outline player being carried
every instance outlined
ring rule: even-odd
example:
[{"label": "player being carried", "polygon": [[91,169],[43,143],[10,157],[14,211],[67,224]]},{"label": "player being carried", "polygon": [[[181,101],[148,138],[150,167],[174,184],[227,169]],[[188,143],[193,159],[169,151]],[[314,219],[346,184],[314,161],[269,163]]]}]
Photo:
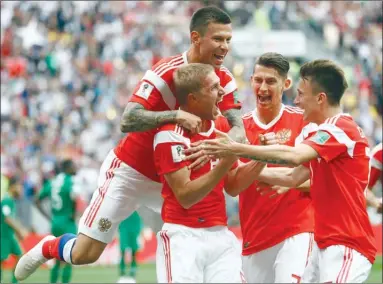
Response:
[{"label": "player being carried", "polygon": [[[17,261],[22,254],[21,248],[19,242],[17,238],[21,240],[27,236],[28,232],[21,224],[16,218],[16,200],[20,197],[21,193],[21,184],[17,177],[10,177],[8,183],[8,188],[2,199],[1,204],[1,268],[0,279],[1,283],[4,283],[2,278],[3,266],[3,262],[11,255],[15,256]],[[11,283],[17,283],[17,279],[15,277],[13,272]]]},{"label": "player being carried", "polygon": [[[303,116],[305,120],[318,124],[318,130],[310,135],[301,143],[294,147],[283,145],[260,146],[246,145],[232,141],[229,137],[207,141],[202,145],[198,145],[186,152],[191,152],[202,149],[206,154],[221,157],[234,154],[238,156],[269,163],[291,165],[297,166],[287,173],[283,173],[267,168],[261,174],[270,179],[268,183],[291,187],[296,187],[310,178],[311,182],[310,192],[313,201],[315,228],[314,234],[315,240],[312,263],[308,268],[317,267],[315,281],[322,283],[354,283],[366,281],[375,258],[376,251],[373,232],[366,210],[365,192],[367,188],[369,172],[368,142],[362,130],[355,122],[350,115],[342,113],[340,105],[340,100],[347,86],[343,71],[335,64],[328,60],[317,60],[303,64],[300,70],[301,79],[298,86],[298,93],[295,103],[304,110]],[[305,277],[312,278],[313,274],[308,274],[306,270],[302,281],[313,280]]]},{"label": "player being carried", "polygon": [[199,169],[190,169],[190,163],[184,160],[183,152],[191,143],[216,137],[215,128],[226,132],[229,128],[225,118],[219,115],[219,111],[216,104],[225,92],[219,83],[219,79],[211,65],[194,63],[179,68],[174,75],[176,93],[182,109],[196,115],[202,119],[201,132],[195,135],[178,124],[173,123],[162,126],[154,137],[154,154],[156,166],[161,177],[164,202],[162,208],[163,229],[157,234],[158,243],[156,260],[157,272],[157,279],[159,283],[184,283],[188,282],[201,283],[240,283],[244,281],[239,243],[234,234],[228,230],[225,202],[223,189],[229,190],[233,188],[244,188],[254,181],[254,172],[263,170],[264,164],[253,161],[246,165],[238,167],[235,156],[227,157],[221,160],[212,160]]},{"label": "player being carried", "polygon": [[[75,182],[74,177],[76,173],[76,169],[72,160],[63,160],[59,166],[59,173],[51,180],[45,182],[36,200],[37,209],[49,220],[51,220],[51,232],[53,236],[58,237],[66,233],[75,234],[77,230],[75,221],[76,203],[76,199],[78,195],[78,189],[75,190]],[[57,283],[60,271],[60,260],[56,259],[55,264],[51,270],[50,279],[50,283]],[[72,272],[72,266],[65,262],[62,275],[62,283],[70,283]],[[47,214],[41,206],[41,201],[48,198],[50,200],[51,208],[51,214]]]},{"label": "player being carried", "polygon": [[[193,14],[190,25],[191,46],[189,50],[176,56],[164,59],[147,71],[142,79],[138,84],[122,116],[121,127],[121,132],[130,132],[108,155],[101,166],[97,189],[94,193],[91,201],[80,220],[78,235],[66,234],[57,238],[49,235],[23,256],[18,263],[15,272],[18,279],[23,280],[33,273],[41,264],[52,258],[78,265],[93,263],[98,259],[108,243],[112,241],[120,222],[132,214],[139,206],[143,205],[157,211],[161,209],[162,200],[160,195],[161,189],[161,184],[155,168],[153,157],[153,140],[157,127],[169,123],[177,123],[186,128],[192,133],[198,133],[201,128],[201,119],[194,115],[178,109],[178,103],[174,95],[173,72],[181,66],[197,62],[209,64],[213,66],[225,93],[218,105],[223,114],[227,117],[232,127],[228,135],[239,141],[245,141],[245,134],[239,108],[240,104],[236,98],[237,87],[232,75],[222,64],[224,59],[228,52],[232,35],[231,19],[226,13],[215,7],[211,6],[199,9]],[[201,157],[194,162],[192,166],[200,166],[208,162],[209,157]]]}]

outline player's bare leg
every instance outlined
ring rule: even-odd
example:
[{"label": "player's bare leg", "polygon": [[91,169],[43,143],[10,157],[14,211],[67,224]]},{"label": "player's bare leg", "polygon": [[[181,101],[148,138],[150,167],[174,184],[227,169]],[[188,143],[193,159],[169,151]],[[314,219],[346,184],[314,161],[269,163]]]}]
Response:
[{"label": "player's bare leg", "polygon": [[16,278],[20,281],[25,279],[31,275],[37,268],[50,259],[55,259],[66,262],[70,264],[80,265],[93,263],[100,257],[107,244],[91,238],[81,233],[79,235],[67,234],[61,236],[57,238],[52,236],[47,236],[34,247],[24,255],[20,259],[16,266],[15,273]]}]

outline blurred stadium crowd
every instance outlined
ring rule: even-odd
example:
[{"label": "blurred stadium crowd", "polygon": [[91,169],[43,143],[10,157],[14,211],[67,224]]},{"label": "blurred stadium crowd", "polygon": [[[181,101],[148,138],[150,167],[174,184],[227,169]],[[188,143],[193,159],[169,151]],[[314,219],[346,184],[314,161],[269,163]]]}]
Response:
[{"label": "blurred stadium crowd", "polygon": [[[58,159],[72,157],[80,170],[79,175],[85,191],[89,195],[95,188],[99,166],[107,153],[123,135],[119,129],[119,118],[135,86],[145,71],[161,58],[185,51],[189,44],[188,23],[193,11],[207,4],[215,4],[229,12],[233,19],[234,29],[244,26],[252,26],[265,31],[274,30],[299,29],[311,32],[335,58],[339,60],[346,71],[350,87],[344,97],[343,105],[345,112],[351,113],[367,134],[372,147],[382,140],[382,1],[264,1],[154,1],[119,1],[113,2],[89,1],[1,1],[1,177],[16,175],[22,177],[24,192],[20,213],[24,224],[28,227],[31,223],[30,205],[32,196],[40,189],[44,179],[52,177]],[[247,83],[252,70],[243,59],[230,55],[226,65],[235,74],[245,111],[254,108],[254,99]],[[300,64],[305,61],[306,57],[295,57],[291,59],[291,76],[296,83]],[[285,93],[284,102],[291,105],[297,89],[293,87]]]}]

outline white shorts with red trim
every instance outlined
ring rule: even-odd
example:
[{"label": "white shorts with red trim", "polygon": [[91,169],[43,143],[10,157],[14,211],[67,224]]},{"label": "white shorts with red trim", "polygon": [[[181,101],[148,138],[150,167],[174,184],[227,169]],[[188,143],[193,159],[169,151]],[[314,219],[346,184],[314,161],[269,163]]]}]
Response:
[{"label": "white shorts with red trim", "polygon": [[240,243],[233,233],[225,226],[218,226],[207,228],[192,228],[180,225],[165,223],[161,231],[157,233],[157,244],[156,263],[157,279],[158,283],[246,283],[242,270],[241,253]]},{"label": "white shorts with red trim", "polygon": [[250,283],[300,283],[306,266],[310,263],[311,252],[315,241],[312,233],[301,233],[288,238],[274,246],[251,255],[243,256],[243,269],[246,280]]},{"label": "white shorts with red trim", "polygon": [[118,228],[119,224],[141,206],[145,206],[159,213],[161,212],[162,202],[161,191],[162,185],[151,180],[117,158],[112,149],[101,166],[98,182],[98,188],[93,195],[91,201],[80,220],[79,228],[79,232],[99,241],[106,243],[111,242]]},{"label": "white shorts with red trim", "polygon": [[305,283],[362,283],[367,280],[368,277],[371,270],[372,265],[367,258],[355,250],[341,245],[336,245],[328,247],[324,249],[319,249],[315,244],[314,246],[311,262],[306,269],[302,280]]}]

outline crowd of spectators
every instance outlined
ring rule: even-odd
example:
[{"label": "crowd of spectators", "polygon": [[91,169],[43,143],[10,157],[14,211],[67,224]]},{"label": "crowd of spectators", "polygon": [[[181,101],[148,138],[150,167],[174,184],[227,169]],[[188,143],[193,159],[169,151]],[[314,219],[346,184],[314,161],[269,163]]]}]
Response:
[{"label": "crowd of spectators", "polygon": [[[335,53],[349,50],[355,58],[355,65],[345,66],[351,86],[344,98],[345,110],[351,112],[362,125],[373,145],[382,140],[381,126],[382,104],[382,74],[381,37],[382,21],[381,4],[359,1],[343,4],[327,1],[162,1],[1,1],[1,176],[19,175],[24,181],[24,203],[28,203],[43,181],[54,173],[57,160],[66,157],[73,158],[83,173],[84,185],[89,192],[93,191],[99,167],[106,154],[123,136],[119,129],[119,117],[128,101],[134,87],[146,70],[160,59],[186,50],[189,45],[188,23],[193,12],[204,5],[214,3],[232,14],[234,26],[253,25],[263,29],[286,29],[304,24],[310,27]],[[248,72],[233,72],[237,79],[245,111],[253,108],[254,102],[248,86]],[[291,75],[296,83],[301,58],[291,58]],[[285,103],[292,104],[296,88],[291,88],[285,95]],[[229,58],[229,70],[244,63],[240,59]],[[23,215],[26,219],[31,215],[26,211]]]}]

